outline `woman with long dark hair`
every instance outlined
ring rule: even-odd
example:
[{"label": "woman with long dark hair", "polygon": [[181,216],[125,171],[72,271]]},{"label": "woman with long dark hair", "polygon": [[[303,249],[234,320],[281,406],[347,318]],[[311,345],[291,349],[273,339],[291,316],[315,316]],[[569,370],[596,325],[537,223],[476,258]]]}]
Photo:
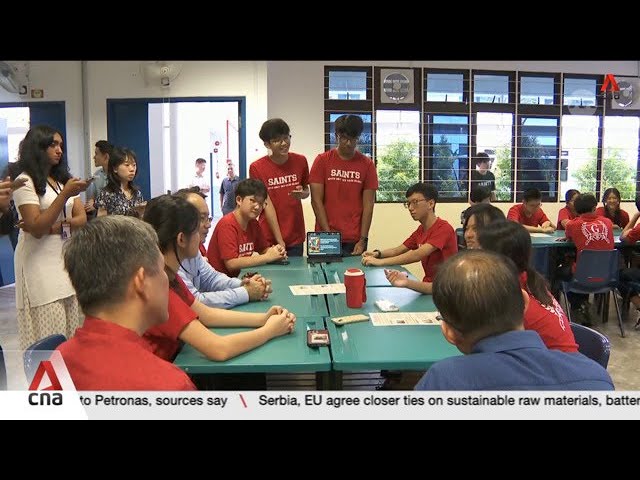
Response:
[{"label": "woman with long dark hair", "polygon": [[[260,346],[272,338],[293,332],[296,316],[279,306],[273,306],[265,313],[247,313],[208,307],[196,300],[177,273],[184,260],[199,255],[200,236],[199,232],[200,222],[199,213],[195,206],[179,196],[163,195],[151,200],[145,210],[144,220],[153,226],[158,235],[159,247],[165,258],[165,269],[170,281],[169,302],[169,319],[166,323],[149,329],[144,335],[155,354],[171,362],[179,350],[182,342],[188,343],[211,360],[223,361]],[[207,328],[214,327],[258,327],[253,330],[225,336],[218,335]]]},{"label": "woman with long dark hair", "polygon": [[15,255],[16,303],[20,342],[20,346],[23,350],[34,342],[54,333],[64,334],[69,339],[80,324],[80,313],[74,290],[64,267],[62,252],[64,241],[87,222],[83,204],[78,195],[88,187],[88,182],[71,177],[63,152],[63,138],[60,132],[49,126],[39,125],[31,128],[19,146],[19,156],[17,168],[21,172],[17,178],[25,180],[25,184],[14,192],[14,202],[19,215],[21,230]]},{"label": "woman with long dark hair", "polygon": [[596,215],[602,216],[610,219],[614,225],[614,229],[617,225],[617,227],[624,229],[629,222],[629,214],[620,208],[621,195],[617,188],[607,188],[604,193],[602,198],[603,206],[596,209]]},{"label": "woman with long dark hair", "polygon": [[531,249],[531,238],[529,233],[521,224],[511,221],[498,221],[478,230],[478,237],[481,248],[503,254],[514,261],[520,273],[520,286],[529,296],[529,304],[524,313],[524,329],[536,330],[548,348],[561,350],[567,352],[576,352],[578,348],[568,320],[562,308],[549,291],[545,279],[530,265]]}]

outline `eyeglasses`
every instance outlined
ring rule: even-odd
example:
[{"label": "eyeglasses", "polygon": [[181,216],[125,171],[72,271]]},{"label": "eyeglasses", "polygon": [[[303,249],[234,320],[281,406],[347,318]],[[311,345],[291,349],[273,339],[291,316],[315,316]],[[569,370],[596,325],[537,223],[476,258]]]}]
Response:
[{"label": "eyeglasses", "polygon": [[291,135],[287,135],[279,138],[270,140],[270,143],[276,144],[289,143],[291,142]]},{"label": "eyeglasses", "polygon": [[455,329],[462,333],[466,333],[465,330],[463,330],[451,322],[447,320],[441,315],[436,315],[435,319],[441,323],[446,323]]},{"label": "eyeglasses", "polygon": [[410,205],[414,207],[415,208],[419,202],[425,201],[429,201],[426,199],[418,199],[407,202],[405,202],[403,203],[404,207],[408,209]]},{"label": "eyeglasses", "polygon": [[206,214],[201,214],[200,217],[200,221],[203,223],[211,223],[213,219],[213,217],[205,215]]},{"label": "eyeglasses", "polygon": [[337,135],[337,137],[340,142],[347,143],[356,143],[359,141],[359,137],[351,137],[344,135]]}]

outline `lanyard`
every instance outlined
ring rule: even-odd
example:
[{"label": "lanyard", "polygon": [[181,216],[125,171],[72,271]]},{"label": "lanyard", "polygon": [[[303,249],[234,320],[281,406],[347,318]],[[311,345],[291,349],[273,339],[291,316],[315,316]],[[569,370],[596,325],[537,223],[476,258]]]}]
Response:
[{"label": "lanyard", "polygon": [[[48,184],[56,194],[58,196],[61,192],[62,190],[59,183],[56,181],[57,186],[58,184],[58,190],[47,178],[47,182]],[[66,203],[63,207],[62,211],[65,221],[67,217],[66,214]]]}]

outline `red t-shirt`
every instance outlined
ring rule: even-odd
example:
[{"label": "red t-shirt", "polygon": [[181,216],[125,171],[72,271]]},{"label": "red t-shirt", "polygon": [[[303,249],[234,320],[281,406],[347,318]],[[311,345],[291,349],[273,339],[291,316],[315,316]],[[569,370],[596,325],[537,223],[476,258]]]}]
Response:
[{"label": "red t-shirt", "polygon": [[101,391],[106,390],[121,391],[144,390],[197,390],[188,376],[177,367],[153,354],[150,350],[148,343],[135,332],[114,323],[87,316],[82,326],[76,330],[75,335],[56,349],[61,353],[72,380],[77,390],[90,390]]},{"label": "red t-shirt", "polygon": [[[290,153],[287,161],[281,165],[276,164],[267,156],[260,158],[250,165],[249,176],[262,181],[267,188],[270,201],[275,208],[281,233],[287,247],[304,243],[306,233],[302,205],[301,201],[289,194],[298,186],[306,187],[309,182],[309,171],[307,159],[303,156],[295,153]],[[276,243],[275,238],[269,226],[264,213],[259,216],[259,222],[262,233],[267,243],[271,245]]]},{"label": "red t-shirt", "polygon": [[437,218],[433,225],[426,231],[421,224],[404,243],[407,248],[414,250],[427,243],[436,248],[436,250],[421,260],[425,275],[422,282],[432,282],[439,265],[452,255],[456,254],[458,250],[457,239],[454,229],[447,221]]},{"label": "red t-shirt", "polygon": [[[614,250],[613,223],[607,218],[591,213],[581,215],[567,224],[566,233],[566,237],[574,242],[577,251],[576,258],[576,264],[579,259],[581,252],[586,249],[591,250]],[[575,272],[575,263],[572,268]]]},{"label": "red t-shirt", "polygon": [[565,220],[571,220],[575,219],[578,215],[573,214],[569,208],[567,207],[563,207],[559,212],[556,226],[558,231],[559,230],[565,230],[564,226],[562,225],[562,221]]},{"label": "red t-shirt", "polygon": [[[346,160],[339,157],[336,148],[317,156],[312,166],[309,178],[309,183],[324,184],[324,205],[330,230],[341,232],[343,242],[353,243],[360,240],[363,205],[362,195],[364,190],[378,190],[378,178],[374,162],[368,157],[357,151],[352,159]],[[320,225],[316,222],[315,231],[321,230]]]},{"label": "red t-shirt", "polygon": [[626,237],[625,238],[625,242],[630,243],[635,243],[639,241],[640,239],[640,223],[634,227],[634,228],[629,231],[628,232]]},{"label": "red t-shirt", "polygon": [[[619,223],[616,223],[619,227],[623,228],[628,224],[630,219],[629,215],[626,211],[621,209],[620,212],[620,219]],[[598,207],[596,210],[595,214],[606,218],[606,212],[604,207]]]},{"label": "red t-shirt", "polygon": [[207,256],[214,269],[227,275],[233,277],[238,275],[241,270],[228,270],[225,265],[224,260],[249,256],[253,255],[254,251],[259,253],[265,250],[269,245],[263,237],[257,220],[253,220],[249,221],[246,231],[242,229],[233,212],[230,212],[219,220],[215,228],[208,247]]},{"label": "red t-shirt", "polygon": [[168,304],[169,314],[168,322],[152,327],[144,333],[143,337],[149,344],[153,352],[159,357],[169,361],[173,360],[181,345],[179,336],[187,325],[198,318],[198,314],[189,307],[194,303],[195,298],[188,289],[180,277],[177,274],[175,278],[178,284],[178,293],[172,288],[169,289],[169,300]]},{"label": "red t-shirt", "polygon": [[527,279],[526,271],[520,274],[520,284],[521,288],[528,292],[529,300],[529,304],[524,314],[524,328],[528,330],[534,330],[539,334],[547,348],[559,350],[567,352],[576,352],[578,349],[570,324],[563,309],[552,295],[547,291],[552,300],[552,305],[544,305],[534,296],[529,291],[526,283]]},{"label": "red t-shirt", "polygon": [[534,227],[541,226],[544,222],[549,221],[549,219],[541,208],[538,208],[534,214],[530,217],[525,216],[524,205],[521,203],[511,207],[508,212],[507,219],[515,221],[523,225]]}]

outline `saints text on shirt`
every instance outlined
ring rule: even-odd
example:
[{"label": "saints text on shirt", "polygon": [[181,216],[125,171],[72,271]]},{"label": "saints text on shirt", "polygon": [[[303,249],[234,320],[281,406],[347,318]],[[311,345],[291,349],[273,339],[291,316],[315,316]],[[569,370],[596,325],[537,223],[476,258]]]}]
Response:
[{"label": "saints text on shirt", "polygon": [[299,183],[297,174],[292,174],[288,175],[285,175],[277,177],[268,178],[267,182],[267,186],[269,190],[273,190],[290,186],[297,186]]},{"label": "saints text on shirt", "polygon": [[238,248],[238,252],[239,256],[250,256],[253,254],[254,248],[254,242],[245,242],[247,243],[243,243],[239,244]]},{"label": "saints text on shirt", "polygon": [[361,173],[358,171],[345,170],[337,169],[331,169],[330,174],[327,180],[330,181],[337,181],[358,183],[362,183],[361,177]]}]

